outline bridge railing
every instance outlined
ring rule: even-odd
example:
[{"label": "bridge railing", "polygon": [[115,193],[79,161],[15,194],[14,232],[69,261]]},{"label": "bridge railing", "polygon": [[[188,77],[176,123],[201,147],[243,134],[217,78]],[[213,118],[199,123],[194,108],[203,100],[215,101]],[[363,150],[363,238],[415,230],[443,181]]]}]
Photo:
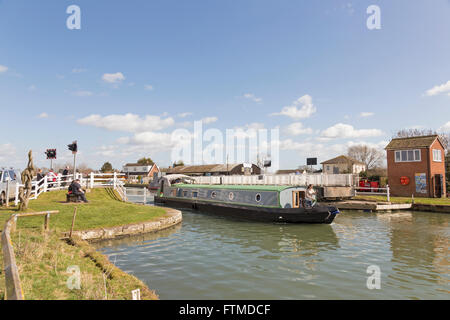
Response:
[{"label": "bridge railing", "polygon": [[[126,192],[124,188],[125,179],[125,175],[116,173],[95,173],[93,172],[84,176],[80,173],[75,173],[75,179],[79,179],[81,186],[86,188],[105,187],[110,187],[118,191],[122,199],[126,199]],[[57,175],[54,177],[46,176],[37,182],[37,180],[32,182],[32,189],[30,199],[37,199],[41,194],[49,191],[66,190],[74,179],[74,174],[69,175]],[[15,197],[14,203],[17,206],[19,202],[19,197],[20,187],[25,186],[21,184],[16,184]]]}]

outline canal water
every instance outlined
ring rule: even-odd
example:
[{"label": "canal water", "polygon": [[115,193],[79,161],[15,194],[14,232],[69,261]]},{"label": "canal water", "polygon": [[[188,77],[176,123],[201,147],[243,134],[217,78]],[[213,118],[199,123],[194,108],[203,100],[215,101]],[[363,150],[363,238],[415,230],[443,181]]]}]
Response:
[{"label": "canal water", "polygon": [[[152,234],[96,243],[97,249],[108,256],[110,260],[123,270],[136,276],[157,292],[161,299],[450,299],[450,264],[449,257],[450,215],[418,212],[384,213],[342,212],[331,225],[270,224],[240,221],[184,210],[182,224],[167,230]],[[372,273],[367,273],[368,266],[376,266],[381,270],[380,289],[368,289],[367,282]],[[129,191],[139,202],[138,191]]]}]

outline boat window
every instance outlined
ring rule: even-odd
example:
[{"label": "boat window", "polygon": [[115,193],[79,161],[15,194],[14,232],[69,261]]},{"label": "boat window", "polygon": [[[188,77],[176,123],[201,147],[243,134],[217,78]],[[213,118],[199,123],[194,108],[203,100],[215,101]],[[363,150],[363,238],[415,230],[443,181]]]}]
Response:
[{"label": "boat window", "polygon": [[217,193],[215,192],[217,191],[212,191],[211,196],[211,198],[216,198]]},{"label": "boat window", "polygon": [[261,194],[257,193],[259,194],[256,194],[255,198],[256,202],[260,202],[261,200]]},{"label": "boat window", "polygon": [[188,195],[187,191],[183,191],[183,196],[186,197],[187,197],[187,193]]},{"label": "boat window", "polygon": [[193,191],[192,193],[192,197],[197,198],[198,196],[198,191]]},{"label": "boat window", "polygon": [[232,192],[230,192],[228,198],[230,199],[228,200],[233,200],[234,198],[234,193]]},{"label": "boat window", "polygon": [[175,197],[176,195],[176,191],[177,193],[176,189],[174,189],[171,191],[171,195]]}]

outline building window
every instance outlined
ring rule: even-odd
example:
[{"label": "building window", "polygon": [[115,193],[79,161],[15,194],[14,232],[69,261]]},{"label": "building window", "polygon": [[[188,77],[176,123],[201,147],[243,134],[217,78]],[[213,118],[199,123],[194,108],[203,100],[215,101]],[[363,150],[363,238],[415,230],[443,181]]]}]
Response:
[{"label": "building window", "polygon": [[417,150],[407,150],[395,151],[395,162],[420,162],[421,160],[421,154],[420,150],[416,149]]},{"label": "building window", "polygon": [[198,196],[198,192],[197,191],[193,191],[192,193],[192,197],[197,198]]},{"label": "building window", "polygon": [[442,162],[442,154],[441,150],[435,149],[431,150],[433,151],[433,161],[438,162]]}]

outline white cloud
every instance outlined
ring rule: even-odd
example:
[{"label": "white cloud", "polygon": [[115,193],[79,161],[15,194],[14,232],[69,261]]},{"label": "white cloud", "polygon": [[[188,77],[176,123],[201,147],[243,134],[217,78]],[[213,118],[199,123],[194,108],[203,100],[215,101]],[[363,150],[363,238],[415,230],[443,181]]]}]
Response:
[{"label": "white cloud", "polygon": [[262,102],[262,98],[259,98],[254,95],[255,94],[249,93],[247,93],[242,96],[245,98],[251,100],[258,103],[261,102]]},{"label": "white cloud", "polygon": [[219,119],[216,117],[204,117],[206,118],[202,118],[201,120],[203,123],[204,124],[208,124],[216,122]]},{"label": "white cloud", "polygon": [[102,76],[102,80],[109,83],[119,83],[124,80],[125,80],[125,76],[120,72],[118,72],[116,73],[110,74],[106,73]]},{"label": "white cloud", "polygon": [[160,130],[175,124],[173,118],[169,117],[164,119],[159,116],[147,115],[142,118],[138,115],[129,113],[124,115],[109,115],[103,117],[97,114],[93,114],[77,121],[80,124],[93,126],[113,131],[138,132]]},{"label": "white cloud", "polygon": [[72,95],[80,97],[85,97],[92,96],[93,94],[93,92],[89,91],[81,90],[79,91],[73,92]]},{"label": "white cloud", "polygon": [[145,90],[149,91],[153,91],[154,89],[152,85],[146,85],[144,86]]},{"label": "white cloud", "polygon": [[285,133],[291,135],[313,134],[313,130],[310,128],[305,128],[301,122],[296,122],[287,126],[284,130]]},{"label": "white cloud", "polygon": [[33,84],[34,85],[30,85],[28,88],[29,91],[35,91],[37,89],[35,85]]},{"label": "white cloud", "polygon": [[192,138],[192,134],[186,137],[175,136],[171,133],[162,133],[150,131],[135,133],[132,137],[122,137],[117,140],[117,143],[124,145],[128,145],[128,148],[120,148],[121,155],[127,154],[135,156],[137,153],[141,153],[146,150],[150,152],[168,151],[177,146],[187,143]]},{"label": "white cloud", "polygon": [[448,92],[450,96],[450,79],[448,82],[441,85],[437,85],[434,87],[426,91],[426,95],[429,96],[434,96],[442,93],[446,93]]},{"label": "white cloud", "polygon": [[[304,118],[308,118],[316,112],[316,108],[312,102],[312,97],[308,95],[304,95],[298,99],[293,102],[291,106],[286,106],[278,113],[273,113],[270,115],[282,115],[287,116],[296,120]],[[298,108],[301,104],[301,108],[299,110]]]},{"label": "white cloud", "polygon": [[439,128],[439,131],[442,132],[450,132],[450,121],[448,121],[448,122],[444,124],[444,125]]},{"label": "white cloud", "polygon": [[115,156],[115,151],[117,150],[117,146],[115,145],[107,146],[103,145],[98,148],[95,148],[98,150],[94,153],[97,155],[105,157],[111,157]]},{"label": "white cloud", "polygon": [[8,69],[8,67],[1,65],[0,66],[0,73],[3,73],[7,71]]},{"label": "white cloud", "polygon": [[178,117],[183,118],[187,117],[188,116],[192,115],[192,113],[190,112],[184,112],[186,113],[182,113],[178,114]]},{"label": "white cloud", "polygon": [[44,119],[49,117],[49,115],[45,112],[44,112],[40,114],[39,113],[38,118]]},{"label": "white cloud", "polygon": [[74,68],[73,70],[72,68],[72,73],[82,73],[87,71],[87,69],[81,68]]},{"label": "white cloud", "polygon": [[[16,156],[16,149],[13,144],[8,143],[6,144],[1,144],[0,147],[0,160],[3,161],[9,161],[10,159],[11,158]],[[9,162],[8,165],[10,165]]]},{"label": "white cloud", "polygon": [[320,139],[324,139],[326,140],[330,139],[343,138],[355,138],[374,137],[383,135],[382,131],[378,129],[356,129],[352,126],[347,124],[339,123],[326,129],[321,132]]},{"label": "white cloud", "polygon": [[360,117],[370,117],[374,115],[374,113],[372,112],[361,112],[360,115]]}]

